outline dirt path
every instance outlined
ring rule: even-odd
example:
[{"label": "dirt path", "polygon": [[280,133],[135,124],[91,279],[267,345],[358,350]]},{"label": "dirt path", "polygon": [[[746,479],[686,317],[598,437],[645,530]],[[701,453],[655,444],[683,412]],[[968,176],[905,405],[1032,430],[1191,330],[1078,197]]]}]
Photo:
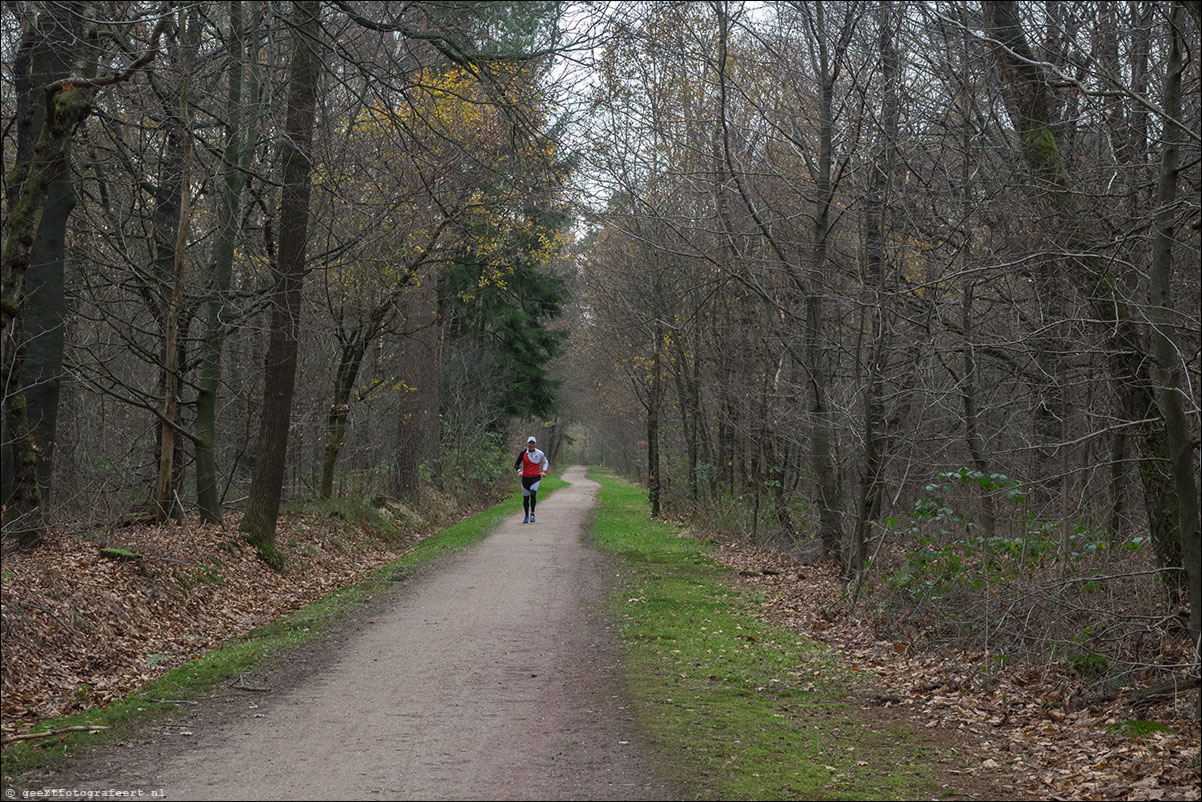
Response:
[{"label": "dirt path", "polygon": [[606,589],[605,558],[590,545],[585,529],[597,488],[579,467],[564,474],[572,485],[539,502],[537,524],[523,525],[515,514],[481,544],[441,562],[371,603],[342,634],[326,640],[252,680],[273,689],[270,693],[224,692],[187,721],[162,728],[143,743],[98,750],[51,780],[51,787],[158,791],[169,799],[655,799],[674,795],[641,761],[630,712],[622,699],[616,664],[600,605]]}]

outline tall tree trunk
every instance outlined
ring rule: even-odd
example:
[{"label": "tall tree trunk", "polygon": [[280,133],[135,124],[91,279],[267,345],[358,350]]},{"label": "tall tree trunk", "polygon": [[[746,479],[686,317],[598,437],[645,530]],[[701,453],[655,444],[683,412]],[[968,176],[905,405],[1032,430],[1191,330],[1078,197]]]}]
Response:
[{"label": "tall tree trunk", "polygon": [[177,437],[182,364],[180,328],[184,299],[184,278],[191,218],[191,166],[193,149],[189,107],[188,75],[199,40],[199,30],[193,21],[193,15],[185,8],[180,13],[181,42],[178,48],[177,61],[182,81],[176,113],[177,134],[180,148],[177,208],[177,218],[174,222],[174,241],[171,246],[170,297],[163,311],[164,347],[163,382],[163,402],[160,440],[159,473],[156,495],[156,519],[161,522],[170,517],[183,517],[178,495],[177,471],[183,460],[177,460]]},{"label": "tall tree trunk", "polygon": [[[236,1],[228,4],[230,27],[228,50],[230,57],[227,104],[227,134],[223,157],[223,174],[217,211],[218,222],[216,239],[213,250],[206,323],[201,345],[200,368],[196,405],[195,450],[197,501],[202,521],[209,523],[222,523],[216,452],[217,428],[217,405],[222,373],[221,356],[227,326],[227,296],[231,284],[234,253],[241,220],[241,194],[256,142],[256,127],[244,117],[242,99],[244,61],[252,65],[249,92],[251,103],[258,100],[257,48],[254,54],[247,54],[241,3]],[[252,4],[252,20],[258,20],[258,2]]]},{"label": "tall tree trunk", "polygon": [[[34,547],[40,542],[43,525],[42,492],[39,480],[40,448],[29,410],[29,400],[20,379],[30,373],[25,367],[30,288],[38,288],[43,298],[35,303],[52,308],[60,303],[43,280],[41,272],[48,264],[32,262],[48,198],[57,180],[69,180],[69,150],[74,130],[90,114],[95,88],[55,82],[37,99],[44,103],[43,121],[28,162],[17,164],[8,177],[9,186],[20,185],[15,201],[10,204],[3,247],[0,256],[0,374],[3,378],[3,441],[10,444],[12,475],[2,521],[5,536],[14,535],[22,547]],[[63,14],[86,19],[88,10],[61,7]],[[94,24],[80,35],[90,46],[94,43]],[[69,27],[69,23],[56,20],[55,25]]]},{"label": "tall tree trunk", "polygon": [[[1177,494],[1180,540],[1184,566],[1188,574],[1191,635],[1197,648],[1202,648],[1200,617],[1202,610],[1202,533],[1197,490],[1194,479],[1194,451],[1197,445],[1182,404],[1182,355],[1172,338],[1174,311],[1171,290],[1179,165],[1179,141],[1186,132],[1166,121],[1158,184],[1154,239],[1149,274],[1149,316],[1153,324],[1152,334],[1160,379],[1173,478]],[[1162,103],[1168,119],[1180,118],[1182,103],[1182,74],[1185,68],[1183,33],[1181,29],[1185,22],[1182,2],[1174,2],[1170,22],[1171,31]]]},{"label": "tall tree trunk", "polygon": [[[888,229],[887,210],[894,169],[899,111],[897,53],[893,43],[892,2],[885,0],[878,7],[877,19],[879,52],[884,93],[881,125],[878,134],[880,140],[872,159],[873,167],[866,204],[865,259],[866,266],[864,282],[867,298],[864,308],[871,321],[867,375],[862,383],[864,450],[854,532],[851,568],[857,578],[855,590],[857,596],[867,564],[867,539],[869,523],[879,511],[884,458],[882,438],[883,420],[883,367],[887,360],[888,335],[885,302],[885,234]],[[863,360],[857,356],[857,368]]]},{"label": "tall tree trunk", "polygon": [[[68,219],[76,203],[71,171],[70,149],[64,152],[60,173],[51,177],[42,216],[30,253],[30,272],[26,275],[24,322],[25,347],[20,382],[31,417],[30,424],[38,458],[38,481],[42,493],[48,493],[51,487],[64,349],[64,322],[66,307],[64,280],[65,244]],[[29,164],[35,139],[44,121],[45,103],[34,89],[66,77],[70,72],[81,20],[77,14],[64,14],[62,19],[48,11],[39,15],[38,26],[44,28],[43,39],[32,48],[28,85],[19,95],[20,117],[29,121],[18,142],[17,164]]]},{"label": "tall tree trunk", "polygon": [[[1033,430],[1035,436],[1032,477],[1043,486],[1046,502],[1063,513],[1062,497],[1067,487],[1067,478],[1064,474],[1063,454],[1066,438],[1066,410],[1063,384],[1064,360],[1069,348],[1061,332],[1066,318],[1062,268],[1056,259],[1049,259],[1033,267],[1034,279],[1038,300],[1038,319],[1034,322],[1038,332],[1033,338],[1033,358],[1038,367],[1042,383],[1035,388],[1036,396],[1033,412]],[[1066,537],[1072,532],[1072,527],[1063,525],[1062,530]]]},{"label": "tall tree trunk", "polygon": [[677,405],[680,413],[682,429],[685,441],[689,497],[691,502],[695,503],[699,500],[698,471],[698,427],[700,423],[697,400],[698,396],[698,388],[690,374],[692,363],[687,354],[683,343],[684,336],[682,332],[678,332],[672,337],[673,353],[673,375],[677,390]]},{"label": "tall tree trunk", "polygon": [[693,423],[689,445],[690,483],[690,494],[694,502],[700,502],[704,488],[701,482],[700,472],[704,463],[711,490],[716,477],[716,472],[712,463],[712,453],[709,447],[709,425],[704,413],[701,386],[701,342],[696,342],[692,351],[692,355],[688,362],[688,374],[687,385],[689,389],[688,402]]},{"label": "tall tree trunk", "polygon": [[1004,79],[1003,88],[1009,113],[1020,138],[1022,152],[1055,214],[1064,251],[1075,255],[1067,259],[1071,279],[1092,305],[1095,316],[1104,324],[1107,335],[1110,367],[1116,392],[1140,449],[1139,469],[1151,535],[1160,564],[1167,569],[1166,583],[1175,598],[1181,587],[1180,499],[1168,469],[1171,450],[1150,370],[1148,355],[1140,341],[1136,317],[1121,290],[1119,278],[1113,273],[1111,261],[1094,252],[1099,241],[1093,221],[1080,209],[1050,128],[1047,101],[1047,83],[1030,50],[1019,21],[1017,3],[990,0],[984,5],[991,37],[1001,44],[994,52]]},{"label": "tall tree trunk", "polygon": [[[962,379],[962,398],[965,420],[965,441],[975,470],[982,474],[989,475],[989,465],[985,455],[986,451],[980,434],[977,395],[977,384],[978,372],[974,345],[971,341],[973,322],[973,282],[970,278],[964,290],[961,323],[966,341],[964,347],[964,375]],[[995,502],[992,492],[986,492],[982,500],[982,510],[976,519],[987,544],[994,536],[996,519]],[[964,248],[967,256],[968,246]]]},{"label": "tall tree trunk", "polygon": [[[192,155],[191,136],[186,118],[181,121],[182,148],[179,207],[179,216],[176,227],[176,238],[174,246],[172,292],[165,314],[164,327],[164,400],[161,425],[159,475],[156,497],[157,503],[156,518],[160,521],[183,515],[176,490],[178,407],[180,391],[180,320],[184,298],[184,271],[186,260],[188,234],[190,227],[190,175]],[[187,92],[181,97],[181,112],[185,112]]]},{"label": "tall tree trunk", "polygon": [[1127,505],[1126,504],[1128,477],[1127,459],[1128,455],[1127,436],[1122,430],[1117,429],[1111,433],[1109,488],[1110,495],[1108,515],[1110,544],[1115,547],[1127,539],[1129,529]]},{"label": "tall tree trunk", "polygon": [[823,342],[826,336],[822,285],[828,269],[828,248],[831,223],[830,216],[833,199],[832,169],[833,165],[833,95],[836,76],[824,28],[824,6],[820,2],[815,4],[819,49],[820,90],[819,109],[820,120],[815,194],[816,198],[810,257],[814,277],[805,293],[805,346],[806,364],[801,367],[808,372],[811,392],[811,454],[810,467],[816,492],[819,515],[819,538],[828,557],[835,560],[842,557],[843,533],[840,520],[841,494],[838,470],[833,457],[833,414],[827,399],[829,350]]},{"label": "tall tree trunk", "polygon": [[[963,292],[960,322],[964,337],[963,366],[964,374],[960,382],[964,421],[965,442],[974,470],[988,476],[991,471],[986,455],[987,450],[981,434],[977,387],[979,375],[976,347],[973,341],[975,280],[968,276]],[[961,142],[962,158],[960,174],[960,211],[964,240],[960,250],[961,265],[973,265],[973,237],[970,222],[974,201],[973,176],[977,162],[976,131],[972,92],[966,78],[960,93]],[[988,491],[983,494],[977,523],[987,544],[991,542],[996,529],[996,505],[993,493]],[[970,33],[966,27],[963,34],[964,48],[962,64],[967,66],[972,50]]]},{"label": "tall tree trunk", "polygon": [[[1150,201],[1142,168],[1147,164],[1149,111],[1140,104],[1133,104],[1122,114],[1106,115],[1105,120],[1115,144],[1115,159],[1132,177],[1123,210],[1128,217],[1143,216]],[[1130,483],[1130,468],[1128,462],[1128,433],[1116,427],[1110,435],[1109,496],[1108,525],[1111,544],[1117,545],[1129,538],[1130,522],[1127,506],[1127,489]],[[1145,97],[1149,78],[1149,46],[1156,5],[1152,2],[1132,0],[1129,5],[1133,26],[1128,64],[1133,92]],[[1121,75],[1118,42],[1118,20],[1113,18],[1113,9],[1107,5],[1102,12],[1110,14],[1109,25],[1104,28],[1103,64],[1117,80]],[[1128,297],[1135,292],[1136,277],[1129,272],[1119,277],[1122,293]]]},{"label": "tall tree trunk", "polygon": [[303,279],[305,271],[312,167],[310,158],[320,66],[320,1],[306,0],[294,3],[293,40],[285,130],[282,142],[283,162],[283,187],[280,211],[279,254],[272,305],[270,335],[264,370],[264,405],[257,442],[255,468],[245,515],[240,528],[268,563],[278,568],[283,562],[275,548],[275,534],[285,474],[291,412],[295,381]]}]

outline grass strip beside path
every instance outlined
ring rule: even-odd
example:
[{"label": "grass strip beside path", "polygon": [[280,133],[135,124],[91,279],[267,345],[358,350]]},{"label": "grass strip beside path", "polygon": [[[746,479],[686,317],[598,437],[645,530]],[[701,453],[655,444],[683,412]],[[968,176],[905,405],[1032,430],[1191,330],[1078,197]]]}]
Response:
[{"label": "grass strip beside path", "polygon": [[657,752],[661,770],[699,799],[872,799],[929,798],[940,795],[940,787],[925,767],[934,750],[921,744],[913,729],[870,720],[857,703],[871,681],[839,669],[829,651],[796,633],[756,619],[757,596],[734,589],[731,571],[708,558],[706,544],[681,535],[679,525],[649,519],[644,489],[595,471],[591,477],[602,483],[594,531],[598,545],[620,557],[613,603],[618,618],[628,686],[641,723]]},{"label": "grass strip beside path", "polygon": [[[463,550],[483,539],[504,517],[521,511],[520,493],[515,493],[501,502],[425,540],[402,557],[368,572],[361,580],[337,590],[287,616],[261,626],[207,654],[176,667],[135,693],[102,707],[39,722],[32,732],[55,730],[70,726],[95,725],[109,728],[92,732],[69,732],[47,738],[13,743],[4,749],[2,773],[4,789],[10,788],[15,774],[56,764],[76,751],[129,737],[150,723],[164,719],[204,693],[257,667],[266,659],[313,640],[390,583],[405,579],[413,570],[451,552]],[[544,496],[568,484],[556,473],[543,480],[542,491]]]}]

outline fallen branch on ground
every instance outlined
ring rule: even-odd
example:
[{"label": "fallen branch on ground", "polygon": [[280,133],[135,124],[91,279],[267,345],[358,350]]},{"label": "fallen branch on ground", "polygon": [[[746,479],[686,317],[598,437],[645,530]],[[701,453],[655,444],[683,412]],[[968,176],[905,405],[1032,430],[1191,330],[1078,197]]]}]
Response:
[{"label": "fallen branch on ground", "polygon": [[6,745],[13,742],[43,738],[75,731],[89,731],[106,730],[110,727],[101,725],[80,725],[63,727],[47,731],[24,733],[16,735],[6,736],[0,739],[0,744]]},{"label": "fallen branch on ground", "polygon": [[1158,702],[1169,701],[1179,695],[1201,687],[1198,678],[1187,680],[1170,682],[1146,688],[1118,691],[1091,698],[1082,702],[1086,707],[1095,706],[1111,702],[1123,698],[1136,707],[1145,707]]}]

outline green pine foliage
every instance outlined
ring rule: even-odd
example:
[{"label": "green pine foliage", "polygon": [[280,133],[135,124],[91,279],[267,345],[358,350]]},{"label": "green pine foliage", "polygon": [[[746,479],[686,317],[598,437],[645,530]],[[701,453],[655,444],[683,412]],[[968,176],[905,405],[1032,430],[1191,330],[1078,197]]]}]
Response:
[{"label": "green pine foliage", "polygon": [[493,369],[487,374],[472,377],[488,395],[489,418],[496,420],[553,416],[558,407],[561,382],[550,375],[549,362],[563,352],[567,331],[552,327],[569,295],[566,284],[551,266],[539,263],[539,255],[546,253],[546,242],[554,237],[562,220],[557,214],[535,212],[536,220],[500,235],[504,240],[503,252],[511,263],[499,267],[466,253],[448,269],[443,295],[444,319],[448,321],[448,340],[484,351]]}]

